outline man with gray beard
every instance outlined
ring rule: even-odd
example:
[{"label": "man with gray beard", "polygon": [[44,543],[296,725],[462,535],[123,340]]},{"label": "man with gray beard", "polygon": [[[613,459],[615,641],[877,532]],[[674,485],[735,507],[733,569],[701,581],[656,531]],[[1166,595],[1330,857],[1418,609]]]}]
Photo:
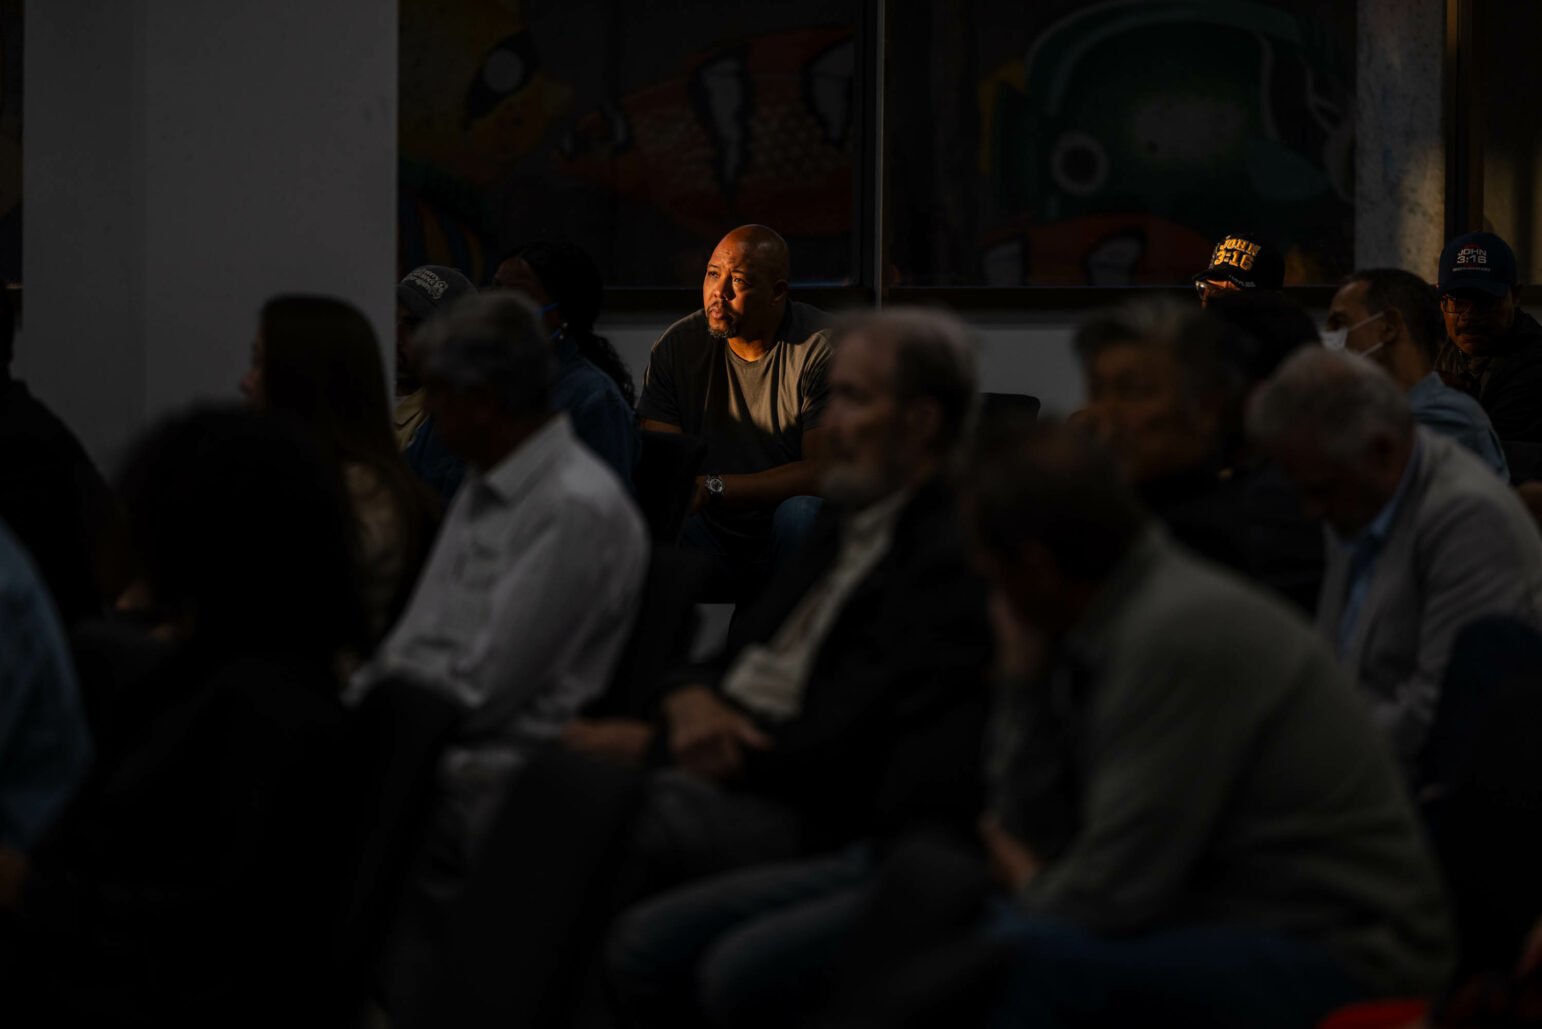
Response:
[{"label": "man with gray beard", "polygon": [[[923,822],[971,826],[979,800],[978,753],[987,700],[986,671],[991,647],[983,587],[969,566],[946,470],[972,419],[976,396],[974,349],[963,325],[949,316],[914,309],[861,315],[837,330],[824,425],[828,438],[820,485],[827,502],[803,552],[775,576],[761,600],[735,622],[722,660],[683,671],[651,731],[652,751],[670,766],[653,777],[635,848],[648,887],[832,847]],[[569,734],[570,744],[606,738],[602,726],[597,732]]]}]

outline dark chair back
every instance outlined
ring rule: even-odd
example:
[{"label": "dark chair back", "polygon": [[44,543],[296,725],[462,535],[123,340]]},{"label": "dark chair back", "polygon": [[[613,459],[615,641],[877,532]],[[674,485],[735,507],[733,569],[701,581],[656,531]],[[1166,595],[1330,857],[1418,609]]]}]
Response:
[{"label": "dark chair back", "polygon": [[666,544],[656,544],[652,552],[642,592],[639,613],[626,646],[619,658],[610,688],[584,711],[587,717],[626,717],[652,719],[656,711],[662,674],[687,657],[697,628],[696,599],[705,590],[710,573],[709,559],[697,552]]},{"label": "dark chair back", "polygon": [[112,742],[119,708],[135,706],[135,694],[178,654],[180,648],[151,636],[149,626],[122,619],[87,619],[77,623],[71,630],[70,644],[83,706],[93,742],[99,748]]},{"label": "dark chair back", "polygon": [[641,449],[634,475],[636,498],[655,542],[674,544],[678,538],[689,508],[695,487],[695,479],[705,454],[705,445],[699,437],[676,433],[643,431],[641,435]]},{"label": "dark chair back", "polygon": [[1470,624],[1456,637],[1420,766],[1421,806],[1452,897],[1460,947],[1460,971],[1512,966],[1528,932],[1542,914],[1542,882],[1535,873],[1542,861],[1542,635],[1528,624],[1506,617],[1489,617]]},{"label": "dark chair back", "polygon": [[1542,443],[1505,440],[1500,442],[1509,468],[1511,482],[1518,484],[1542,479]]},{"label": "dark chair back", "polygon": [[464,711],[461,705],[446,696],[410,681],[389,679],[372,689],[353,717],[349,789],[356,822],[352,827],[353,861],[334,947],[344,992],[364,996],[378,966],[413,857],[422,836],[433,796],[435,774],[440,757]]},{"label": "dark chair back", "polygon": [[988,392],[981,394],[981,419],[990,419],[1002,414],[1012,413],[1036,419],[1041,409],[1041,403],[1038,397],[1025,394]]},{"label": "dark chair back", "polygon": [[418,1011],[404,1013],[404,1027],[482,1027],[565,1025],[588,968],[589,950],[611,912],[611,892],[603,887],[613,879],[644,790],[645,771],[554,747],[536,756],[514,779],[449,922],[449,929]]}]

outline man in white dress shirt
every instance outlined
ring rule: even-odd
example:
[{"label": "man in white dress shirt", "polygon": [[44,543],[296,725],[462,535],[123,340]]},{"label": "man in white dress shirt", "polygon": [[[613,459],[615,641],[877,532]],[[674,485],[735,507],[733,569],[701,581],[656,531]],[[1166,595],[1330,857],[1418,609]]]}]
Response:
[{"label": "man in white dress shirt", "polygon": [[355,700],[388,676],[406,678],[449,694],[467,706],[466,714],[441,766],[430,846],[434,881],[419,884],[441,901],[451,898],[511,776],[539,744],[555,738],[577,709],[605,689],[635,617],[649,551],[644,523],[615,473],[576,440],[566,416],[549,409],[553,359],[533,306],[516,294],[469,297],[415,339],[429,407],[447,445],[466,460],[469,474],[449,507],[440,535],[405,611],[370,663],[355,675],[350,694]]}]

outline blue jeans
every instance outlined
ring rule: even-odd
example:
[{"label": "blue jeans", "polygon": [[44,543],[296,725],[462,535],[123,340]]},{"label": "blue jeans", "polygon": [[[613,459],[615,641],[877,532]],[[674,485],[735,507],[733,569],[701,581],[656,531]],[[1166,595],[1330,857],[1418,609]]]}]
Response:
[{"label": "blue jeans", "polygon": [[781,502],[773,513],[769,535],[763,538],[733,537],[719,531],[699,513],[686,519],[680,537],[680,545],[705,553],[711,562],[712,568],[707,601],[749,604],[757,597],[774,571],[798,551],[807,538],[824,502],[814,496],[796,496]]},{"label": "blue jeans", "polygon": [[1028,915],[1002,900],[990,919],[990,932],[1010,948],[1007,977],[991,1024],[993,1029],[1122,1025],[1169,1025],[1189,1027],[1249,1027],[1253,1029],[1309,1029],[1335,1008],[1370,998],[1371,993],[1319,947],[1281,935],[1244,927],[1202,926],[1164,929],[1133,937],[1101,937],[1074,926]]},{"label": "blue jeans", "polygon": [[767,865],[711,879],[656,897],[625,912],[613,928],[607,948],[607,971],[627,1026],[751,1025],[793,1025],[818,1002],[829,967],[839,953],[843,934],[866,899],[874,868],[870,850],[859,845],[825,858]]}]

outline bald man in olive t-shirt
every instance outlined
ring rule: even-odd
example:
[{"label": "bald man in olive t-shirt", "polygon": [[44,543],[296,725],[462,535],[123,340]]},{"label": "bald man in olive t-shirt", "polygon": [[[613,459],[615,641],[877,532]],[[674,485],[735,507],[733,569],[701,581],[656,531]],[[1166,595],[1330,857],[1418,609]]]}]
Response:
[{"label": "bald man in olive t-shirt", "polygon": [[772,567],[801,543],[820,505],[815,462],[821,440],[819,422],[826,399],[826,371],[830,356],[825,313],[788,298],[789,259],[785,242],[769,228],[747,225],[725,236],[710,258],[703,285],[703,308],[669,327],[653,347],[638,408],[645,429],[699,435],[707,451],[681,542],[713,559],[712,598],[743,602],[756,595]]}]

